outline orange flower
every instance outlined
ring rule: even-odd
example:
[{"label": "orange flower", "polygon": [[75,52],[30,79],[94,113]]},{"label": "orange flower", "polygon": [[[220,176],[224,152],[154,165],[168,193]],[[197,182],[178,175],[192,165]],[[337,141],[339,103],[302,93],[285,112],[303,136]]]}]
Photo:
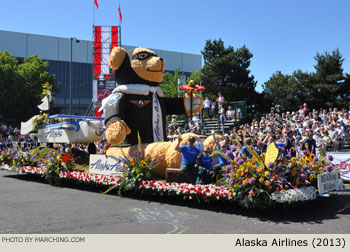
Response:
[{"label": "orange flower", "polygon": [[67,162],[70,160],[70,157],[68,153],[64,153],[62,156],[62,161],[66,163]]},{"label": "orange flower", "polygon": [[258,167],[255,165],[253,165],[252,168],[255,169]]},{"label": "orange flower", "polygon": [[296,170],[294,168],[291,172],[291,175],[294,176],[296,175]]},{"label": "orange flower", "polygon": [[260,183],[264,183],[265,182],[264,178],[261,177],[259,180]]},{"label": "orange flower", "polygon": [[245,170],[245,173],[248,173],[249,171],[249,169],[247,167]]},{"label": "orange flower", "polygon": [[239,175],[244,176],[244,172],[240,172],[242,173]]}]

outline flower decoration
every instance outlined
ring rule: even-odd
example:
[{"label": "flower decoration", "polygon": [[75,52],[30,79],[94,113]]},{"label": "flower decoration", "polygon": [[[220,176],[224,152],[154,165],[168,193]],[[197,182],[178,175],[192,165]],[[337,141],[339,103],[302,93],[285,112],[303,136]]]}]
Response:
[{"label": "flower decoration", "polygon": [[195,84],[193,80],[190,80],[187,85],[183,85],[179,87],[180,90],[192,92],[194,91],[196,92],[205,91],[205,87],[203,86],[201,86],[197,84]]}]

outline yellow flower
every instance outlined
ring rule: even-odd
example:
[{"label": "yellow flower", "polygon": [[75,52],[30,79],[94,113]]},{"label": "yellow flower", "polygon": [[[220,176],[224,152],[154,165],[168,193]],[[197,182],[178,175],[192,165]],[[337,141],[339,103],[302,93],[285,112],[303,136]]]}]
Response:
[{"label": "yellow flower", "polygon": [[271,173],[269,171],[265,171],[265,176],[267,176]]},{"label": "yellow flower", "polygon": [[296,158],[294,157],[290,159],[292,160],[290,161],[295,162],[296,160]]}]

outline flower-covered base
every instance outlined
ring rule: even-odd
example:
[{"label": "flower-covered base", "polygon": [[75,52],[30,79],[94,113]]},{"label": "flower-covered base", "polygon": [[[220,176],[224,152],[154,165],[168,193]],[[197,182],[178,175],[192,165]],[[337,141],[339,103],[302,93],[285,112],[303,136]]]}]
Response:
[{"label": "flower-covered base", "polygon": [[300,201],[304,201],[315,200],[316,198],[317,193],[316,192],[316,188],[312,186],[308,186],[310,187],[291,189],[283,191],[273,192],[271,195],[271,199],[279,203],[292,203]]},{"label": "flower-covered base", "polygon": [[[187,200],[209,202],[237,202],[238,200],[234,191],[225,186],[209,185],[196,185],[185,183],[170,183],[154,180],[139,181],[139,187],[133,191],[151,195],[167,197],[177,196]],[[308,187],[273,192],[270,198],[272,203],[276,203],[289,204],[298,202],[311,201],[316,199],[317,195],[316,187],[310,186]],[[74,171],[65,171],[58,174],[60,179],[66,179],[91,184],[110,186],[117,188],[122,182],[123,178],[118,177],[86,173]],[[18,173],[23,174],[45,175],[46,171],[45,168],[25,166],[15,169]],[[13,168],[8,166],[2,166],[1,169],[11,170]],[[262,209],[267,207],[261,206]]]}]

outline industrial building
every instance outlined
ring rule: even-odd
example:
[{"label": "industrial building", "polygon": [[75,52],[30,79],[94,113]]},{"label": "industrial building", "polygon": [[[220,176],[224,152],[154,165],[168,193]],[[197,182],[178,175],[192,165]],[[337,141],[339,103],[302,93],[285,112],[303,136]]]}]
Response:
[{"label": "industrial building", "polygon": [[[50,74],[55,74],[56,78],[55,86],[59,88],[60,92],[55,95],[54,106],[59,106],[62,108],[61,113],[69,114],[70,104],[70,64],[72,61],[72,114],[76,114],[80,115],[84,114],[91,105],[93,94],[93,41],[79,40],[68,38],[56,37],[7,31],[0,30],[0,51],[6,51],[10,52],[11,56],[21,59],[36,54],[44,60],[49,62],[48,70]],[[173,72],[177,69],[187,77],[193,72],[201,69],[202,64],[200,55],[178,52],[150,48],[166,61],[166,71]],[[136,47],[132,46],[122,45],[127,51]],[[142,46],[141,44],[136,46]]]}]

